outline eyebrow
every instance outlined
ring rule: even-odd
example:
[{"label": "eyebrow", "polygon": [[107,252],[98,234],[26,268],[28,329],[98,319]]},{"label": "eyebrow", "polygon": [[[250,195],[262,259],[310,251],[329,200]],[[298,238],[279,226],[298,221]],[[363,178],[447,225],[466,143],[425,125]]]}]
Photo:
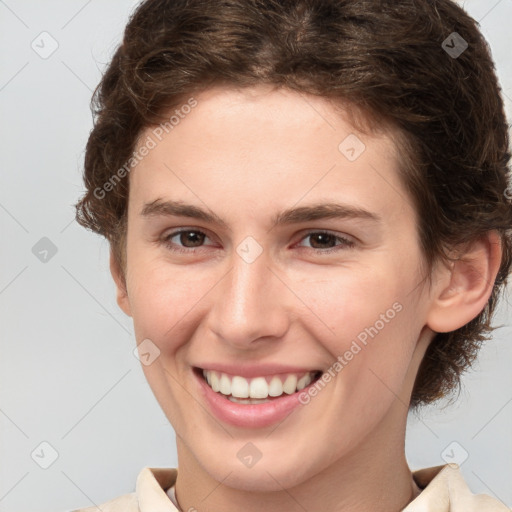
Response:
[{"label": "eyebrow", "polygon": [[[323,219],[353,219],[368,220],[377,223],[381,222],[381,217],[377,214],[359,207],[335,203],[319,203],[306,206],[291,208],[283,211],[273,216],[271,223],[272,229],[278,226],[294,224]],[[186,217],[218,225],[229,231],[229,227],[225,221],[214,213],[201,208],[197,206],[185,203],[181,201],[165,201],[158,199],[150,203],[146,203],[141,211],[141,215],[145,217],[162,216],[175,216]]]}]

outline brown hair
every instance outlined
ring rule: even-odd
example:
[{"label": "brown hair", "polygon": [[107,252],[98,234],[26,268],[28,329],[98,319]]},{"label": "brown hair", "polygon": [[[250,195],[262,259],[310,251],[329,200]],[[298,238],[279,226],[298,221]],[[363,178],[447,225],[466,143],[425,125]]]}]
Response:
[{"label": "brown hair", "polygon": [[481,315],[454,332],[436,334],[422,362],[413,391],[411,406],[432,402],[457,388],[461,373],[473,362],[482,341],[488,338],[492,313],[510,270],[512,255],[512,207],[507,189],[509,153],[508,128],[490,51],[474,20],[450,0],[148,0],[140,4],[126,27],[123,41],[115,53],[93,97],[95,123],[86,147],[84,179],[87,191],[77,206],[77,222],[107,237],[122,269],[129,186],[126,163],[132,158],[142,129],[162,122],[171,109],[212,85],[226,84],[235,87],[267,84],[328,98],[361,111],[372,123],[393,126],[400,135],[395,141],[400,148],[402,179],[418,211],[420,243],[430,270],[436,258],[445,258],[448,249],[473,241],[493,229],[500,234],[504,254],[492,294]]}]

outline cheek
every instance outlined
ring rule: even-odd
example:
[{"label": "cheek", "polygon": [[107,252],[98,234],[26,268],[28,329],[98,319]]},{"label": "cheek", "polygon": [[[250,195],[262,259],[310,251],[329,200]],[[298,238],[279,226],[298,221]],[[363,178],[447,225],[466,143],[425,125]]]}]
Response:
[{"label": "cheek", "polygon": [[308,307],[322,322],[317,321],[319,328],[314,330],[319,339],[328,339],[344,341],[360,338],[364,341],[365,333],[369,328],[373,333],[375,326],[378,331],[389,330],[388,326],[398,315],[397,310],[402,308],[405,296],[410,289],[409,283],[399,279],[392,270],[380,271],[376,269],[363,268],[359,271],[351,269],[340,269],[331,272],[330,278],[325,279],[325,269],[321,279],[317,279],[313,276],[306,281],[300,280],[300,286],[296,287],[297,293]]},{"label": "cheek", "polygon": [[395,266],[367,268],[360,272],[339,270],[329,279],[316,280],[312,278],[302,284],[298,293],[315,314],[307,324],[313,337],[327,349],[333,360],[340,363],[335,371],[341,378],[344,390],[360,395],[362,390],[370,397],[385,391],[379,377],[393,389],[399,389],[408,369],[418,336],[422,326],[422,313],[415,303],[415,295],[411,294],[415,274],[404,264]]},{"label": "cheek", "polygon": [[218,280],[209,272],[187,271],[177,268],[171,269],[168,264],[159,262],[141,263],[134,266],[137,270],[131,274],[128,284],[130,303],[137,339],[149,338],[155,341],[160,347],[172,348],[172,339],[178,339],[177,333],[183,330],[188,320],[192,320],[200,305],[202,299],[214,286]]}]

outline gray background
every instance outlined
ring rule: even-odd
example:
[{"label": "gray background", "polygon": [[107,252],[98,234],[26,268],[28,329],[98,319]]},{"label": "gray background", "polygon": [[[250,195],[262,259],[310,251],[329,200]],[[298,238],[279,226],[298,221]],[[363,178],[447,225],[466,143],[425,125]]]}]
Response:
[{"label": "gray background", "polygon": [[[176,466],[174,433],[155,401],[132,352],[135,345],[130,321],[118,309],[108,269],[108,244],[74,223],[73,205],[82,191],[81,170],[85,142],[92,124],[88,100],[118,42],[135,1],[70,0],[65,1],[0,0],[0,107],[1,111],[0,192],[0,222],[2,241],[0,264],[1,357],[0,362],[0,511],[56,512],[99,503],[133,490],[137,473],[144,466]],[[444,463],[443,457],[463,461],[461,470],[473,491],[491,494],[512,506],[512,402],[511,289],[496,321],[503,325],[482,352],[474,372],[467,374],[459,401],[451,407],[431,408],[411,417],[406,448],[412,469]],[[509,119],[511,115],[512,81],[511,39],[512,1],[471,0],[465,6],[480,23],[492,49],[506,97]],[[43,263],[32,251],[49,250]]]}]

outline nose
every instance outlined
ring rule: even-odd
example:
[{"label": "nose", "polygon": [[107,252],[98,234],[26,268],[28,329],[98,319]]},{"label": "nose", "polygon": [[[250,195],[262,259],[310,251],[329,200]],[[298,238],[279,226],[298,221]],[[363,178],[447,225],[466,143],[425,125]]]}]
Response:
[{"label": "nose", "polygon": [[272,269],[272,264],[264,252],[255,261],[249,262],[234,251],[232,259],[230,270],[218,284],[216,288],[208,318],[209,329],[223,342],[240,349],[255,348],[257,342],[270,341],[283,336],[289,328],[290,316],[293,295],[278,276],[278,270]]}]

